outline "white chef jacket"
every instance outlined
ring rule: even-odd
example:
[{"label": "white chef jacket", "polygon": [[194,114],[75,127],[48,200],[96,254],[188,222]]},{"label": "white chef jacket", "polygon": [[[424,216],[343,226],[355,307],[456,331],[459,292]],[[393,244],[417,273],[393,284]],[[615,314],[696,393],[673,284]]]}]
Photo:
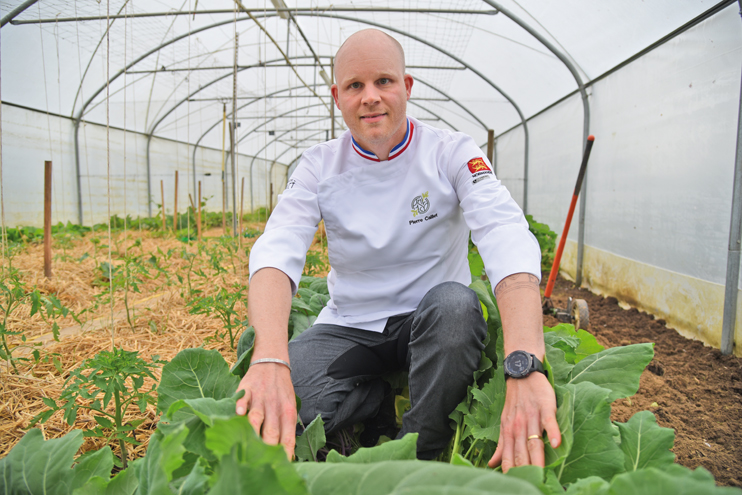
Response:
[{"label": "white chef jacket", "polygon": [[330,270],[328,277],[330,300],[315,322],[334,324],[381,332],[390,316],[412,312],[430,289],[443,282],[454,280],[468,286],[471,280],[467,257],[469,230],[485,263],[485,269],[493,288],[505,277],[520,272],[531,273],[540,279],[540,248],[521,210],[492,171],[490,164],[472,138],[464,134],[432,127],[408,117],[406,137],[391,152],[388,160],[380,161],[374,153],[361,149],[348,130],[338,138],[306,149],[262,234],[250,252],[249,268],[251,276],[262,268],[271,267],[281,270],[291,279],[292,289],[296,294],[306,258],[319,222],[324,219],[327,233]]}]

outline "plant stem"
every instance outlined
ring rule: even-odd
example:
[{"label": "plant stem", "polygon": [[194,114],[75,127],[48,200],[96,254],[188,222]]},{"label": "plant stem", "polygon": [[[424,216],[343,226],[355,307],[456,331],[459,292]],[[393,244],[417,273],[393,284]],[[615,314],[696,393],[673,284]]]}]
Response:
[{"label": "plant stem", "polygon": [[[117,430],[122,427],[122,416],[120,396],[118,391],[114,391],[114,397],[116,410],[115,415],[115,422]],[[121,458],[124,470],[127,468],[127,452],[125,443],[123,439],[119,439],[119,443],[121,450]]]},{"label": "plant stem", "polygon": [[451,462],[453,461],[454,455],[460,451],[460,445],[463,423],[463,417],[461,421],[457,426],[455,437],[453,446],[451,454]]}]

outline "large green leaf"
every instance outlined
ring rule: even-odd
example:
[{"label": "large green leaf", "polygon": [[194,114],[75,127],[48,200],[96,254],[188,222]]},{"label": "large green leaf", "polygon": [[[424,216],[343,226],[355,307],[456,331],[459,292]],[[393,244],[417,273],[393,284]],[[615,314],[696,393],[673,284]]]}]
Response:
[{"label": "large green leaf", "polygon": [[218,351],[196,348],[194,349],[186,349],[177,354],[175,358],[163,367],[161,380],[158,389],[158,410],[165,413],[174,402],[183,399],[213,398],[218,400],[231,397],[237,389],[240,378],[230,373],[227,363]]},{"label": "large green leaf", "polygon": [[205,431],[208,426],[212,426],[215,419],[226,419],[235,416],[236,399],[235,396],[218,400],[207,398],[180,400],[173,403],[168,410],[167,415],[171,418],[169,424],[160,421],[157,429],[167,434],[182,425],[188,429],[188,434],[183,443],[186,450],[205,458],[210,461],[218,460],[205,445]]},{"label": "large green leaf", "polygon": [[[0,460],[0,492],[11,494],[26,494],[69,495],[74,489],[84,485],[93,476],[107,476],[110,472],[112,463],[110,449],[95,456],[90,456],[91,460],[82,462],[77,466],[81,468],[79,472],[71,469],[75,454],[83,442],[82,430],[74,430],[61,438],[45,441],[40,429],[29,430],[6,457]],[[109,464],[101,458],[108,454]]]},{"label": "large green leaf", "polygon": [[472,388],[471,393],[473,398],[469,414],[465,416],[464,421],[475,439],[496,441],[499,437],[502,411],[504,407],[506,386],[502,369],[498,369],[487,383],[480,389]]},{"label": "large green leaf", "polygon": [[174,471],[178,469],[183,462],[183,455],[187,449],[182,445],[189,431],[181,424],[166,434],[159,430],[151,437],[145,457],[140,461],[137,475],[139,483],[137,495],[172,495],[168,485],[172,481]]},{"label": "large green leaf", "polygon": [[491,334],[493,329],[501,326],[500,314],[493,295],[484,281],[480,280],[474,280],[469,286],[477,295],[481,303],[485,305],[487,309],[488,316],[487,323]]},{"label": "large green leaf", "polygon": [[89,455],[85,456],[80,462],[76,464],[73,470],[73,477],[70,485],[71,491],[83,486],[93,477],[97,477],[106,478],[110,477],[113,466],[113,459],[111,449],[107,446]]},{"label": "large green leaf", "polygon": [[[276,471],[266,464],[256,466],[252,465],[247,465],[241,462],[237,453],[235,454],[223,457],[219,465],[217,472],[213,478],[215,480],[214,485],[209,492],[210,495],[232,495],[239,494],[262,495],[307,495],[307,490],[299,485],[288,491],[282,484]],[[239,450],[235,446],[235,451]]]},{"label": "large green leaf", "polygon": [[321,294],[316,294],[310,299],[309,304],[315,315],[319,315],[321,311],[326,305],[330,298],[329,295]]},{"label": "large green leaf", "polygon": [[308,425],[304,431],[296,440],[295,454],[298,459],[304,461],[317,461],[316,455],[318,450],[325,446],[326,440],[324,425],[320,414]]},{"label": "large green leaf", "polygon": [[481,277],[484,272],[484,263],[480,254],[472,251],[468,253],[467,257],[472,278],[473,281],[481,278]]},{"label": "large green leaf", "polygon": [[82,487],[75,490],[72,495],[133,495],[137,489],[139,481],[137,476],[139,464],[141,464],[141,459],[129,464],[127,469],[118,473],[114,478],[96,476],[92,478]]},{"label": "large green leaf", "polygon": [[610,487],[609,483],[600,477],[594,476],[580,479],[574,483],[569,485],[567,490],[566,495],[607,495]]},{"label": "large green leaf", "polygon": [[190,419],[190,417],[195,416],[208,426],[212,426],[215,419],[228,419],[236,415],[236,400],[234,396],[232,397],[216,400],[210,397],[191,399],[179,400],[173,403],[168,409],[166,415],[167,417],[176,419]]},{"label": "large green leaf", "polygon": [[588,356],[604,350],[604,347],[598,343],[596,337],[582,329],[575,330],[574,326],[570,324],[561,323],[553,327],[544,327],[544,335],[546,343],[563,350],[567,361],[571,364],[575,364]]},{"label": "large green leaf", "polygon": [[634,395],[638,391],[640,376],[653,357],[653,344],[636,344],[627,346],[610,348],[588,356],[574,366],[569,383],[574,384],[589,382],[609,390],[609,402]]},{"label": "large green leaf", "polygon": [[177,495],[204,495],[208,489],[208,484],[209,478],[205,473],[205,462],[196,462],[191,471],[182,484],[178,488]]},{"label": "large green leaf", "polygon": [[327,282],[327,277],[318,278],[311,282],[309,289],[317,293],[329,295],[329,292]]},{"label": "large green leaf", "polygon": [[525,481],[488,470],[453,465],[444,463],[410,460],[404,461],[388,461],[366,464],[344,463],[302,463],[295,466],[298,473],[307,480],[307,486],[312,495],[405,495],[449,494],[454,495],[486,495],[490,494],[507,495],[542,495],[539,490]]},{"label": "large green leaf", "polygon": [[627,494],[640,495],[741,495],[742,491],[738,488],[716,486],[712,475],[700,467],[693,471],[680,465],[674,464],[668,469],[649,468],[618,475],[611,481],[609,495],[622,495]]},{"label": "large green leaf", "polygon": [[625,467],[628,472],[650,467],[661,468],[674,464],[675,455],[669,450],[673,447],[675,435],[674,430],[667,428],[662,428],[658,426],[654,415],[649,411],[642,411],[637,413],[626,423],[616,423],[620,431],[621,437],[621,448],[625,455]]},{"label": "large green leaf", "polygon": [[573,441],[571,449],[566,459],[553,469],[562,485],[590,476],[598,476],[609,481],[615,474],[623,471],[624,455],[614,440],[610,416],[611,410],[608,398],[610,391],[588,382],[582,382],[575,385],[566,385],[565,389],[574,397],[568,421],[573,433]]},{"label": "large green leaf", "polygon": [[302,313],[298,312],[292,312],[290,316],[291,321],[293,329],[292,334],[290,340],[292,340],[302,333],[307,329],[312,326],[317,317],[313,315],[306,315]]},{"label": "large green leaf", "polygon": [[245,416],[236,416],[228,420],[215,420],[214,425],[206,430],[206,445],[221,462],[212,479],[213,487],[209,494],[259,493],[264,494],[306,494],[303,480],[297,475],[288,459],[282,446],[278,445],[274,446],[265,444],[256,434]]},{"label": "large green leaf", "polygon": [[231,373],[241,378],[246,374],[250,364],[252,355],[254,349],[255,333],[254,327],[248,326],[239,337],[237,348],[237,360],[230,370]]},{"label": "large green leaf", "polygon": [[568,388],[557,386],[555,390],[558,405],[556,417],[560,428],[561,440],[559,447],[553,448],[549,442],[544,442],[545,464],[548,468],[554,468],[561,467],[571,451],[574,439],[574,427],[573,423],[574,419],[575,397],[573,387]]},{"label": "large green leaf", "polygon": [[550,374],[549,378],[553,385],[564,385],[569,382],[571,373],[574,366],[566,361],[565,354],[560,348],[553,347],[547,343],[545,346],[546,357],[550,370]]},{"label": "large green leaf", "polygon": [[377,446],[369,448],[361,448],[350,456],[346,457],[333,450],[328,455],[326,461],[329,463],[355,463],[359,464],[380,462],[383,461],[416,460],[416,454],[418,433],[410,433],[405,435],[402,439],[389,441]]}]

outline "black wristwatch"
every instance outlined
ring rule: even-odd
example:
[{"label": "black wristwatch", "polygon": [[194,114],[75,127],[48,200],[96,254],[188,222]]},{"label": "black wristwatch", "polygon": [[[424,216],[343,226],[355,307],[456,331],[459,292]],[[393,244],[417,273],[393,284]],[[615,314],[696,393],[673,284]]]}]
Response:
[{"label": "black wristwatch", "polygon": [[533,354],[521,350],[517,350],[508,355],[504,361],[504,373],[506,378],[525,378],[535,371],[542,373],[548,377],[548,375],[539,359]]}]

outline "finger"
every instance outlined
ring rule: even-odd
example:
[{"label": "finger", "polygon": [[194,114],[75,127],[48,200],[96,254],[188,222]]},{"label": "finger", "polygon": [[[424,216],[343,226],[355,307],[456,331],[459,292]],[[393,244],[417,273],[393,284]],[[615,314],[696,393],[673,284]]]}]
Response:
[{"label": "finger", "polygon": [[514,467],[514,441],[512,435],[506,435],[502,437],[502,459],[501,464],[503,472],[506,473],[512,467]]},{"label": "finger", "polygon": [[520,432],[515,435],[514,442],[513,465],[516,466],[522,466],[530,464],[530,456],[527,444],[526,436],[525,432]]},{"label": "finger", "polygon": [[277,412],[269,410],[266,410],[261,434],[264,442],[270,445],[278,445],[280,438],[280,424]]},{"label": "finger", "polygon": [[286,407],[280,419],[280,442],[285,448],[289,460],[293,459],[296,437],[296,409],[294,405],[293,407]]},{"label": "finger", "polygon": [[557,448],[561,443],[561,435],[559,425],[554,414],[552,413],[547,413],[542,419],[543,428],[546,432],[548,438],[552,447],[553,448]]},{"label": "finger", "polygon": [[502,454],[503,448],[502,450],[503,445],[502,441],[498,441],[497,447],[495,452],[492,457],[488,463],[489,468],[494,468],[502,464]]},{"label": "finger", "polygon": [[249,411],[247,415],[248,419],[254,430],[260,437],[261,434],[261,429],[263,422],[265,418],[265,414],[262,408],[256,404],[248,410]]},{"label": "finger", "polygon": [[542,438],[542,430],[541,425],[538,419],[534,415],[530,415],[527,430],[528,436],[526,439],[526,444],[528,451],[530,460],[530,464],[542,467],[544,466],[544,444]]},{"label": "finger", "polygon": [[245,393],[243,397],[237,400],[236,405],[236,415],[245,415],[250,406],[251,396],[251,392],[245,388]]}]

